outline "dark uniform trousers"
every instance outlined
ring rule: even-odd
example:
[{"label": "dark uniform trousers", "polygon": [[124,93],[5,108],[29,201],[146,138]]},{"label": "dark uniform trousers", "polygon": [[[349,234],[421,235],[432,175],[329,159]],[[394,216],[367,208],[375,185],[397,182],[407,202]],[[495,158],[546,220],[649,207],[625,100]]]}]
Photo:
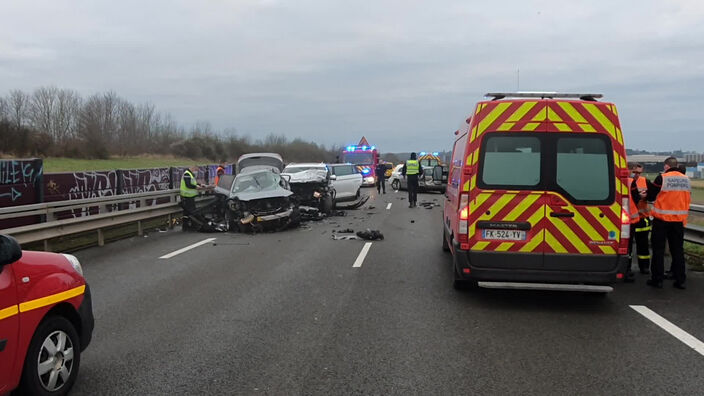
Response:
[{"label": "dark uniform trousers", "polygon": [[671,268],[675,281],[682,284],[686,281],[684,251],[683,245],[684,237],[684,226],[682,222],[668,222],[655,218],[652,222],[652,233],[651,240],[653,252],[653,256],[651,266],[652,279],[656,281],[662,281],[664,278],[664,259],[665,247],[666,241],[669,246],[672,259],[672,263]]},{"label": "dark uniform trousers", "polygon": [[649,233],[651,230],[651,221],[647,218],[641,218],[639,222],[631,224],[630,240],[629,247],[629,255],[632,255],[633,245],[635,241],[639,268],[641,270],[646,270],[650,268],[650,261],[651,257],[649,247]]},{"label": "dark uniform trousers", "polygon": [[414,175],[407,175],[407,181],[408,195],[409,203],[414,204],[417,202],[418,179],[418,175],[416,174]]}]

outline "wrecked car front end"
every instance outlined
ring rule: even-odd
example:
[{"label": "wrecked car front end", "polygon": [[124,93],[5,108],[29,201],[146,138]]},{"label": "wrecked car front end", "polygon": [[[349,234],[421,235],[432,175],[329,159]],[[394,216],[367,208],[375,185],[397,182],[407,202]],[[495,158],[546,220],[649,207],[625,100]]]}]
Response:
[{"label": "wrecked car front end", "polygon": [[300,216],[298,204],[293,196],[293,192],[288,189],[288,183],[276,172],[270,169],[263,169],[259,168],[250,170],[248,169],[236,176],[226,202],[228,220],[231,230],[246,232],[274,231],[297,226],[300,222]]},{"label": "wrecked car front end", "polygon": [[334,207],[335,191],[331,185],[329,172],[325,169],[312,169],[294,173],[285,173],[284,175],[290,177],[289,184],[295,198],[302,207],[313,208],[326,215],[330,215]]}]

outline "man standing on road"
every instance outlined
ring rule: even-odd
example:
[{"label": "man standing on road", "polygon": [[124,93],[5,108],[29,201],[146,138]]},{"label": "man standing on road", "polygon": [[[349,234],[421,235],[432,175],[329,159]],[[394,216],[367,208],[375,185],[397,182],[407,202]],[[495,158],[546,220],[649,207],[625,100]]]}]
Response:
[{"label": "man standing on road", "polygon": [[417,207],[417,200],[418,178],[421,170],[420,165],[415,152],[410,154],[410,159],[406,161],[402,169],[402,174],[404,178],[407,178],[407,183],[409,204],[409,208]]},{"label": "man standing on road", "polygon": [[384,163],[380,161],[377,165],[375,169],[376,179],[376,185],[378,193],[381,193],[383,189],[383,194],[385,194],[385,174],[386,170],[385,165]]},{"label": "man standing on road", "polygon": [[648,285],[661,289],[664,277],[664,255],[666,240],[669,245],[672,259],[671,267],[675,281],[673,287],[680,289],[685,289],[686,273],[683,244],[684,240],[684,226],[686,225],[691,197],[691,187],[689,178],[678,170],[677,158],[669,157],[664,162],[664,173],[657,176],[648,190],[648,201],[654,200],[653,212],[652,237],[653,258],[651,264],[651,279],[647,280]]},{"label": "man standing on road", "polygon": [[205,222],[196,212],[195,198],[198,194],[198,189],[203,187],[197,181],[195,176],[198,171],[198,166],[192,166],[183,173],[180,185],[180,190],[181,204],[183,208],[183,224],[182,229],[186,230],[190,228],[196,229],[200,229]]},{"label": "man standing on road", "polygon": [[[637,163],[633,163],[628,165],[631,172],[631,177],[628,182],[630,189],[630,203],[629,207],[630,213],[631,226],[629,246],[629,257],[632,253],[634,241],[635,242],[639,268],[641,274],[649,274],[650,263],[649,234],[651,227],[650,215],[648,205],[646,198],[648,189],[650,183],[645,177],[641,176],[643,170],[643,166]],[[627,271],[624,281],[629,282],[633,282],[634,278],[629,265]]]}]

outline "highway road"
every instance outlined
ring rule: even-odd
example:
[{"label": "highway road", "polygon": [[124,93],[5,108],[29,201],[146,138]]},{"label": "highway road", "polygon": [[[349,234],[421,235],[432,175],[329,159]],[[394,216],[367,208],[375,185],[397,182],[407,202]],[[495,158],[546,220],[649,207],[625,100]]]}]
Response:
[{"label": "highway road", "polygon": [[[228,233],[204,234],[175,231],[155,233],[77,252],[92,290],[96,323],[93,341],[82,357],[80,373],[72,395],[224,394],[313,395],[362,394],[701,394],[704,387],[704,350],[693,350],[704,337],[704,275],[690,272],[687,291],[674,290],[669,283],[661,291],[648,288],[641,274],[635,284],[620,284],[606,298],[576,293],[479,289],[459,292],[451,288],[450,256],[441,250],[441,207],[409,209],[403,192],[376,196],[374,191],[367,208],[282,233],[250,235]],[[386,237],[365,249],[365,241],[331,239],[332,229],[380,229]],[[670,333],[657,325],[653,313],[670,321]],[[422,194],[419,200],[443,202],[442,194]],[[169,254],[209,238],[216,239],[175,255]]]}]

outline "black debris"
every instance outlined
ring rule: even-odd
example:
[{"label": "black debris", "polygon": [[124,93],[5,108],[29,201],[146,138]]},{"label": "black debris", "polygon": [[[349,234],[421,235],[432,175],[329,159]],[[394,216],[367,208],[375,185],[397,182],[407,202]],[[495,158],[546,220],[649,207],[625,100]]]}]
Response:
[{"label": "black debris", "polygon": [[384,238],[383,234],[378,230],[374,230],[366,229],[368,230],[356,232],[356,235],[361,238],[367,240],[383,240]]},{"label": "black debris", "polygon": [[415,221],[414,220],[410,220],[411,223],[415,223]]}]

